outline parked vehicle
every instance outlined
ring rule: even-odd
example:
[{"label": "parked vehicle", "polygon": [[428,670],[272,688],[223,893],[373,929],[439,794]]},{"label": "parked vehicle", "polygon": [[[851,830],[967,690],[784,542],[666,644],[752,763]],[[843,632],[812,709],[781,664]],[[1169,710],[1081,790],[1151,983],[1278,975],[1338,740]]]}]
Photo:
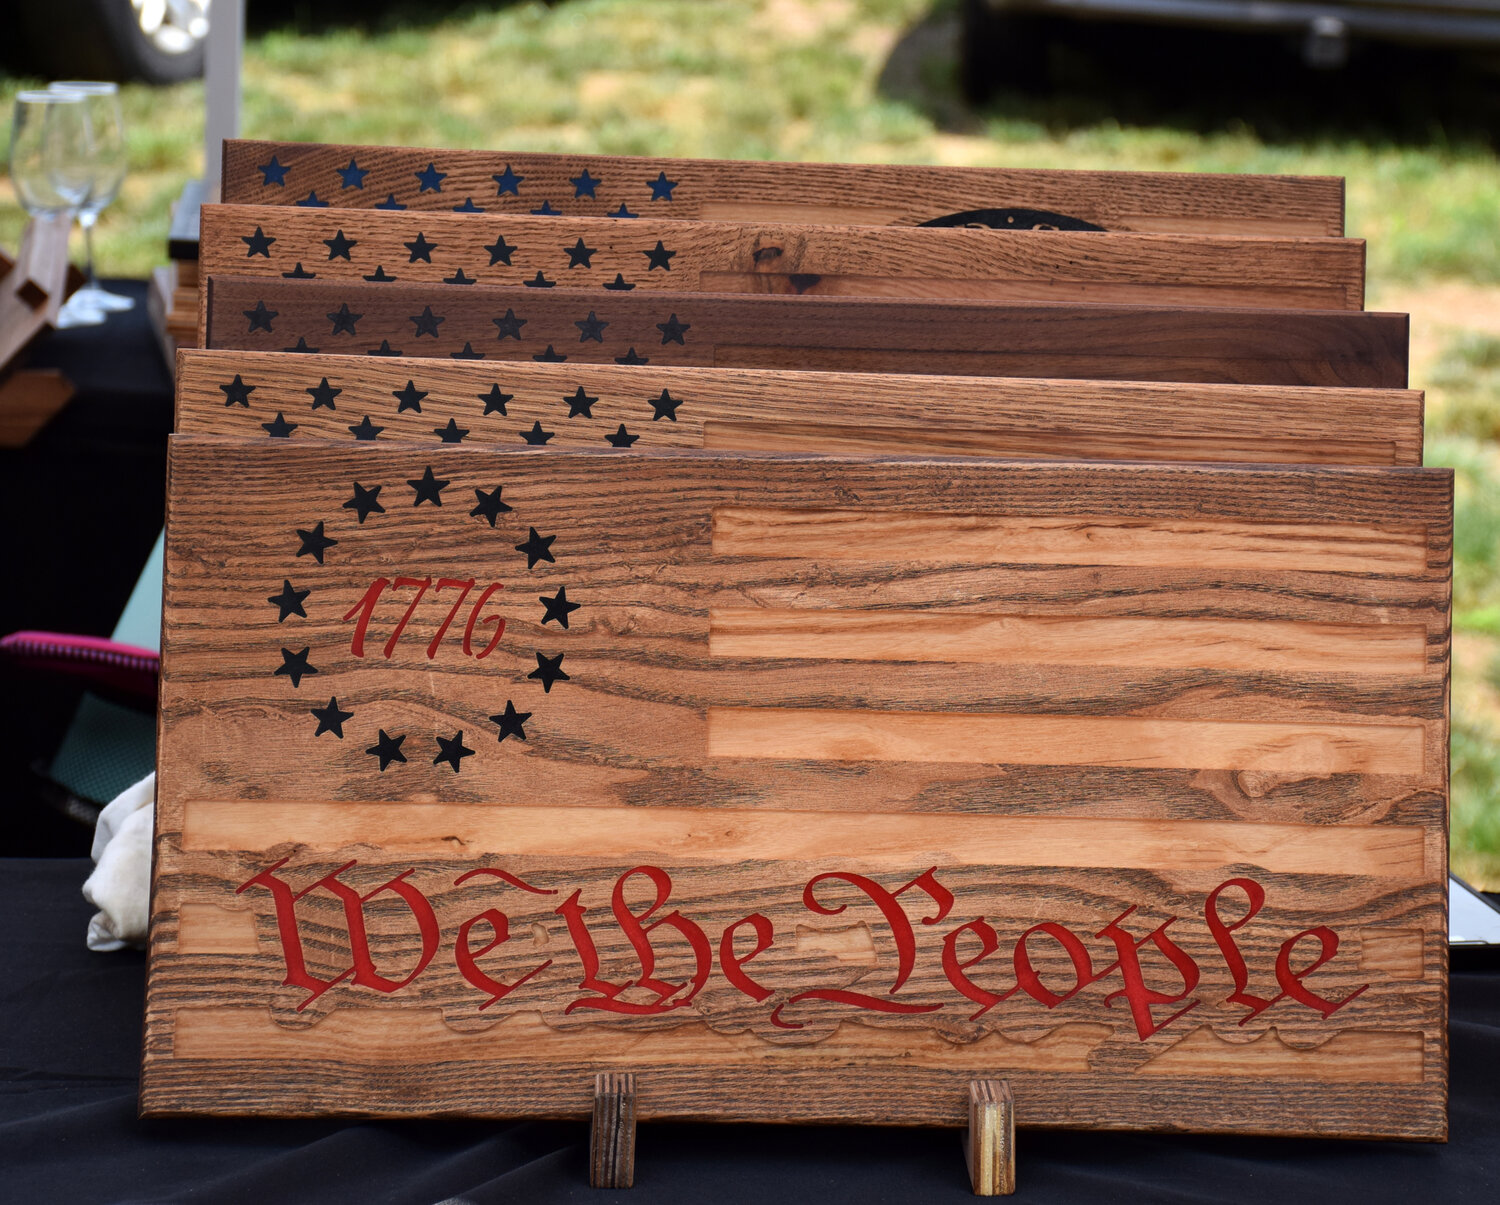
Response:
[{"label": "parked vehicle", "polygon": [[13,69],[42,76],[128,80],[168,83],[196,77],[202,73],[211,0],[14,0],[14,31],[17,41],[8,53]]}]

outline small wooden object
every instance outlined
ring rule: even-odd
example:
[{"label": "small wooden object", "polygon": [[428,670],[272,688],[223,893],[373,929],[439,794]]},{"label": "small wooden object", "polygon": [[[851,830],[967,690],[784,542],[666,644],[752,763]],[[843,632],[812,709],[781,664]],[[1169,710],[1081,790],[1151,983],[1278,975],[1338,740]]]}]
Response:
[{"label": "small wooden object", "polygon": [[1008,1082],[1002,1079],[976,1079],[969,1084],[969,1115],[964,1137],[964,1145],[973,1193],[978,1196],[1012,1195],[1015,1191],[1015,1128],[1014,1103]]},{"label": "small wooden object", "polygon": [[632,1187],[634,1180],[636,1136],[636,1093],[635,1074],[628,1072],[605,1072],[595,1076],[594,1100],[590,1139],[590,1187],[623,1189]]},{"label": "small wooden object", "polygon": [[25,367],[25,353],[35,339],[54,324],[73,283],[68,258],[69,218],[34,218],[28,223],[15,261],[0,255],[0,446],[13,447],[24,445],[73,395],[73,385],[55,369],[38,370]]}]

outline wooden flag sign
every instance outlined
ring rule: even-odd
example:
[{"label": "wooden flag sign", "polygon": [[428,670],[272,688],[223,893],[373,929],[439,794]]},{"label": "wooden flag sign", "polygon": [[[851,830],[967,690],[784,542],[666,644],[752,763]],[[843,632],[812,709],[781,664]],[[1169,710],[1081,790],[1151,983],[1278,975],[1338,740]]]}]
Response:
[{"label": "wooden flag sign", "polygon": [[441,212],[874,225],[970,225],[1022,229],[1338,236],[1343,234],[1343,182],[1341,178],[1124,172],[1099,172],[704,160],[240,141],[227,141],[223,158],[222,196],[225,202]]},{"label": "wooden flag sign", "polygon": [[1363,305],[1364,244],[1361,240],[1060,232],[1041,237],[1014,231],[683,222],[328,209],[208,204],[202,208],[200,271],[288,279],[336,279],[374,283],[483,284],[546,289],[560,285],[612,292],[730,292],[1259,306],[1357,310]]},{"label": "wooden flag sign", "polygon": [[1272,468],[555,451],[175,437],[171,448],[157,840],[143,1101],[147,1113],[590,1116],[597,1073],[618,1073],[618,1116],[963,1125],[974,1079],[1006,1078],[1027,1125],[1442,1138],[1446,1124],[1445,841],[1451,474],[1416,468]]},{"label": "wooden flag sign", "polygon": [[440,358],[763,368],[844,371],[1401,388],[1407,384],[1407,315],[1356,312],[889,299],[597,292],[474,287],[461,292],[437,286],[226,276],[213,276],[203,292],[202,346],[260,351],[316,351]]},{"label": "wooden flag sign", "polygon": [[178,354],[176,430],[183,433],[279,440],[396,441],[629,449],[706,448],[719,450],[963,455],[1097,459],[1419,465],[1422,458],[1422,394],[1412,391],[944,378],[936,400],[931,379],[904,376],[515,363],[395,360],[376,357],[184,350]]}]

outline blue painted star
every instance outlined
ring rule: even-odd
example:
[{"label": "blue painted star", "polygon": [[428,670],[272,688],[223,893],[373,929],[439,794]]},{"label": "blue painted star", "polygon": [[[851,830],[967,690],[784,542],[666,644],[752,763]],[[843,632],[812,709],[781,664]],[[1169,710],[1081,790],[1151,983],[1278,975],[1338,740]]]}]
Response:
[{"label": "blue painted star", "polygon": [[453,207],[453,212],[458,213],[482,213],[486,211],[483,208],[478,206],[471,197],[466,197],[463,203]]},{"label": "blue painted star", "polygon": [[629,211],[625,203],[623,201],[617,210],[609,213],[606,216],[613,218],[626,219],[635,218],[640,215]]},{"label": "blue painted star", "polygon": [[535,216],[561,216],[561,211],[553,209],[550,205],[550,201],[544,200],[541,207],[531,210],[530,213]]},{"label": "blue painted star", "polygon": [[508,266],[511,266],[511,255],[518,248],[506,242],[505,238],[501,234],[493,244],[485,245],[484,249],[491,254],[490,265],[493,266],[497,263],[502,262]]},{"label": "blue painted star", "polygon": [[372,207],[378,210],[403,211],[409,207],[397,201],[393,192],[388,194],[387,200],[377,203]]},{"label": "blue painted star", "polygon": [[328,259],[342,258],[347,261],[351,261],[350,250],[357,245],[359,240],[347,238],[340,227],[333,238],[322,240],[329,249]]},{"label": "blue painted star", "polygon": [[575,188],[575,198],[587,197],[594,198],[596,189],[602,179],[593,177],[586,168],[580,176],[571,178],[570,182]]},{"label": "blue painted star", "polygon": [[262,227],[257,226],[253,235],[247,236],[241,236],[241,240],[248,245],[247,257],[260,255],[268,259],[270,258],[270,245],[275,242],[276,238],[264,234]]},{"label": "blue painted star", "polygon": [[502,174],[493,175],[492,179],[497,183],[497,197],[507,193],[518,196],[520,184],[524,181],[525,177],[516,174],[512,171],[511,166],[507,164]]},{"label": "blue painted star", "polygon": [[663,170],[655,180],[647,182],[652,191],[651,201],[664,200],[673,201],[672,190],[676,187],[678,182],[668,180]]},{"label": "blue painted star", "polygon": [[438,244],[427,241],[424,234],[420,230],[415,240],[404,243],[410,253],[409,262],[416,263],[419,259],[431,264],[431,252],[437,248]]},{"label": "blue painted star", "polygon": [[368,173],[368,169],[360,169],[352,157],[348,167],[335,169],[336,173],[342,178],[342,189],[354,188],[362,190],[364,186],[364,178]]},{"label": "blue painted star", "polygon": [[580,266],[591,269],[591,257],[597,249],[586,246],[581,236],[573,246],[562,248],[569,257],[569,268]]},{"label": "blue painted star", "polygon": [[329,207],[329,202],[318,198],[315,190],[309,192],[307,197],[295,202],[296,205],[302,207]]},{"label": "blue painted star", "polygon": [[284,187],[286,174],[289,166],[280,164],[277,158],[274,154],[270,162],[257,168],[263,175],[263,187],[273,184]]},{"label": "blue painted star", "polygon": [[419,182],[419,193],[430,191],[441,192],[441,181],[446,178],[446,173],[438,172],[434,163],[430,162],[426,169],[415,173]]}]

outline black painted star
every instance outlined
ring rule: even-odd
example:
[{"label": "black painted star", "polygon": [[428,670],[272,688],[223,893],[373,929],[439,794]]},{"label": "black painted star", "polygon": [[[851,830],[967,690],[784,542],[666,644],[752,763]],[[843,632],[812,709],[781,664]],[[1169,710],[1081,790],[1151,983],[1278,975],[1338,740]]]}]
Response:
[{"label": "black painted star", "polygon": [[623,219],[637,218],[638,214],[629,211],[625,203],[623,201],[617,210],[609,213],[605,216],[612,218]]},{"label": "black painted star", "polygon": [[296,590],[288,579],[284,579],[282,590],[277,594],[267,597],[267,601],[278,607],[278,624],[293,615],[306,618],[306,612],[303,604],[310,593],[310,589]]},{"label": "black painted star", "polygon": [[522,282],[526,287],[535,288],[550,288],[555,287],[555,282],[547,280],[543,272],[539,268],[535,276],[532,280]]},{"label": "black painted star", "polygon": [[325,521],[319,521],[313,530],[294,529],[302,542],[296,556],[312,555],[320,566],[324,562],[324,553],[327,548],[337,544],[338,540],[328,537],[324,533]]},{"label": "black painted star", "polygon": [[535,655],[537,660],[537,668],[526,676],[530,679],[536,679],[542,682],[545,693],[550,693],[551,686],[557,681],[570,681],[570,676],[560,668],[565,654],[560,653],[550,658],[538,651]]},{"label": "black painted star", "polygon": [[305,336],[299,336],[298,340],[295,346],[290,347],[283,349],[286,353],[309,354],[316,354],[320,349],[308,345]]},{"label": "black painted star", "polygon": [[500,263],[510,266],[512,253],[518,249],[517,246],[508,244],[503,235],[498,235],[495,242],[483,247],[491,254],[490,266]]},{"label": "black painted star", "polygon": [[424,501],[429,501],[438,506],[442,506],[441,491],[450,484],[449,480],[436,478],[430,466],[426,466],[422,477],[418,479],[408,479],[407,482],[415,491],[413,506],[418,506]]},{"label": "black painted star", "polygon": [[385,513],[385,508],[378,501],[378,496],[383,487],[379,485],[368,489],[354,481],[354,496],[343,504],[343,509],[352,509],[356,511],[359,523],[363,524],[370,513]]},{"label": "black painted star", "polygon": [[685,345],[684,335],[691,328],[691,324],[679,322],[674,312],[666,323],[655,324],[662,333],[662,344],[665,345],[671,342],[675,342],[681,345]]},{"label": "black painted star", "polygon": [[258,166],[257,170],[263,174],[263,187],[274,184],[285,187],[285,176],[289,166],[280,164],[277,158],[274,154],[271,160],[268,164]]},{"label": "black painted star", "polygon": [[665,418],[675,423],[677,409],[682,403],[682,399],[673,398],[665,387],[658,398],[648,399],[654,408],[653,421]]},{"label": "black painted star", "polygon": [[592,419],[591,407],[598,401],[597,397],[587,395],[582,386],[578,386],[573,395],[565,396],[563,400],[569,405],[569,418],[581,416]]},{"label": "black painted star", "polygon": [[633,345],[628,350],[626,354],[615,358],[614,362],[618,365],[627,366],[641,366],[649,363],[649,358],[639,355]]},{"label": "black painted star", "polygon": [[393,192],[389,193],[385,201],[377,203],[373,208],[378,210],[403,211],[408,208],[406,205],[397,201]]},{"label": "black painted star", "polygon": [[270,259],[270,245],[278,240],[264,234],[262,227],[257,226],[253,235],[249,236],[241,236],[241,240],[248,245],[247,257],[258,255]]},{"label": "black painted star", "polygon": [[386,273],[382,265],[377,265],[376,271],[372,274],[366,274],[363,278],[366,282],[379,283],[393,282],[398,279],[397,277]]},{"label": "black painted star", "polygon": [[219,386],[220,390],[224,392],[226,397],[225,406],[238,405],[249,409],[248,395],[255,390],[256,386],[244,384],[240,374],[236,374],[232,382]]},{"label": "black painted star", "polygon": [[470,341],[466,341],[462,349],[449,353],[451,358],[458,360],[480,360],[485,359],[485,354],[474,350]]},{"label": "black painted star", "polygon": [[242,311],[249,321],[248,333],[252,333],[259,329],[268,332],[273,332],[272,321],[280,312],[268,308],[262,300],[258,300],[254,308]]},{"label": "black painted star", "polygon": [[338,739],[343,739],[342,724],[353,716],[353,712],[340,709],[336,696],[332,696],[326,707],[310,709],[310,713],[319,720],[314,736],[318,737],[325,732],[332,732]]},{"label": "black painted star", "polygon": [[438,336],[438,326],[447,319],[434,314],[430,305],[424,307],[423,314],[410,316],[408,320],[414,323],[417,338],[427,335],[434,337]]},{"label": "black painted star", "polygon": [[434,163],[430,162],[426,169],[415,173],[419,182],[419,193],[430,191],[441,192],[441,181],[446,178],[446,174],[436,170]]},{"label": "black painted star", "polygon": [[553,345],[549,343],[544,351],[535,354],[532,358],[535,362],[550,363],[561,363],[567,360],[567,355],[556,351]]},{"label": "black painted star", "polygon": [[549,200],[544,200],[540,207],[529,211],[534,216],[561,216],[561,211],[552,208]]},{"label": "black painted star", "polygon": [[526,554],[528,561],[528,569],[533,569],[540,560],[555,564],[555,558],[550,550],[557,535],[541,536],[534,527],[530,527],[527,540],[514,546],[516,550]]},{"label": "black painted star", "polygon": [[507,414],[506,404],[515,396],[502,392],[498,384],[493,384],[488,392],[477,396],[485,405],[484,416],[497,411],[503,416]]},{"label": "black painted star", "polygon": [[326,314],[332,325],[331,334],[336,335],[343,333],[351,335],[357,335],[355,325],[364,315],[360,313],[353,313],[345,301],[337,311]]},{"label": "black painted star", "polygon": [[377,744],[366,749],[366,753],[377,757],[381,763],[379,767],[382,772],[393,762],[405,763],[407,759],[401,751],[401,746],[405,739],[405,734],[390,737],[382,728],[379,732],[379,740]]},{"label": "black painted star", "polygon": [[530,718],[533,712],[517,712],[512,700],[507,700],[504,712],[489,716],[490,720],[499,726],[498,742],[502,742],[509,736],[514,736],[524,741],[526,737],[524,722]]},{"label": "black painted star", "polygon": [[426,241],[424,233],[420,232],[415,240],[404,243],[410,253],[409,262],[416,263],[419,259],[431,264],[431,252],[439,245]]},{"label": "black painted star", "polygon": [[308,662],[310,646],[297,653],[283,647],[281,651],[284,663],[273,672],[273,676],[289,676],[294,688],[299,687],[302,677],[319,673],[316,667],[311,666]]},{"label": "black painted star", "polygon": [[350,251],[360,240],[348,239],[340,228],[333,238],[322,240],[328,248],[328,259],[342,258],[347,261],[351,260]]},{"label": "black painted star", "polygon": [[452,211],[456,213],[481,213],[485,212],[484,208],[477,205],[474,201],[472,197],[466,197],[463,203],[452,208]]},{"label": "black painted star", "polygon": [[438,436],[443,443],[460,443],[470,433],[468,429],[458,427],[455,419],[450,417],[446,426],[434,429],[434,434]]},{"label": "black painted star", "polygon": [[472,285],[477,283],[477,278],[468,277],[461,266],[456,271],[454,275],[443,279],[443,283],[454,285]]},{"label": "black painted star", "polygon": [[295,265],[293,270],[281,273],[282,277],[286,279],[316,279],[317,274],[312,272],[306,271],[301,261],[298,261]]},{"label": "black painted star", "polygon": [[604,435],[605,440],[615,448],[628,448],[639,438],[638,434],[629,433],[622,422],[616,432]]},{"label": "black painted star", "polygon": [[370,441],[375,439],[379,433],[386,428],[373,425],[369,416],[365,414],[359,424],[352,425],[348,428],[357,441]]},{"label": "black painted star", "polygon": [[522,337],[520,328],[525,325],[528,320],[517,317],[512,309],[508,308],[504,317],[491,319],[498,329],[498,339],[513,337],[519,341]]},{"label": "black painted star", "polygon": [[535,421],[531,429],[520,433],[523,440],[529,445],[545,445],[556,433],[543,430],[539,421]]},{"label": "black painted star", "polygon": [[652,192],[651,201],[662,200],[673,201],[672,190],[676,187],[678,182],[668,180],[663,170],[654,181],[646,181]]},{"label": "black painted star", "polygon": [[557,593],[554,597],[538,596],[538,600],[544,604],[545,613],[541,621],[542,625],[555,620],[566,630],[569,626],[569,615],[580,608],[581,604],[567,601],[565,587],[560,587]]},{"label": "black painted star", "polygon": [[348,167],[334,169],[341,179],[341,189],[353,188],[362,190],[364,186],[364,178],[369,169],[360,169],[352,157]]},{"label": "black painted star", "polygon": [[665,248],[662,241],[659,239],[654,249],[641,252],[648,257],[648,271],[660,268],[671,271],[670,259],[675,256],[676,252]]},{"label": "black painted star", "polygon": [[626,291],[633,290],[636,286],[634,283],[628,282],[623,278],[623,274],[618,272],[613,282],[605,283],[602,287],[607,290],[612,291]]},{"label": "black painted star", "polygon": [[584,197],[595,198],[595,191],[602,178],[593,178],[586,167],[580,176],[569,178],[575,189],[575,199]]},{"label": "black painted star", "polygon": [[474,751],[462,744],[463,731],[459,730],[454,737],[447,739],[435,737],[440,751],[433,761],[434,765],[446,762],[451,765],[455,773],[459,772],[462,758],[473,755]]},{"label": "black painted star", "polygon": [[510,512],[513,508],[504,502],[501,497],[503,486],[498,486],[488,494],[476,487],[474,491],[477,499],[477,505],[468,513],[474,517],[482,517],[488,519],[490,527],[495,527],[498,516],[502,513]]},{"label": "black painted star", "polygon": [[305,391],[309,393],[313,399],[311,409],[325,408],[337,410],[333,399],[343,391],[341,387],[332,387],[325,376],[317,387],[308,387]]},{"label": "black painted star", "polygon": [[507,193],[518,196],[520,183],[524,182],[525,177],[516,174],[512,171],[511,166],[507,164],[502,174],[492,175],[492,179],[497,183],[497,197]]},{"label": "black painted star", "polygon": [[569,268],[580,266],[591,269],[591,257],[597,249],[586,246],[581,236],[573,246],[562,248],[569,257]]},{"label": "black painted star", "polygon": [[421,401],[428,396],[428,392],[415,389],[414,381],[409,380],[402,390],[392,391],[392,395],[398,400],[398,414],[410,410],[421,413]]},{"label": "black painted star", "polygon": [[271,438],[289,438],[291,434],[300,424],[286,422],[283,411],[278,411],[273,421],[260,424]]},{"label": "black painted star", "polygon": [[308,196],[294,203],[299,207],[322,208],[329,207],[329,202],[318,197],[314,189],[309,192]]},{"label": "black painted star", "polygon": [[380,347],[368,350],[367,354],[371,356],[392,357],[399,357],[403,354],[401,350],[392,348],[388,340],[382,339]]},{"label": "black painted star", "polygon": [[603,343],[603,331],[611,323],[597,319],[594,311],[590,311],[586,319],[575,321],[574,325],[580,330],[580,342],[590,341]]}]

